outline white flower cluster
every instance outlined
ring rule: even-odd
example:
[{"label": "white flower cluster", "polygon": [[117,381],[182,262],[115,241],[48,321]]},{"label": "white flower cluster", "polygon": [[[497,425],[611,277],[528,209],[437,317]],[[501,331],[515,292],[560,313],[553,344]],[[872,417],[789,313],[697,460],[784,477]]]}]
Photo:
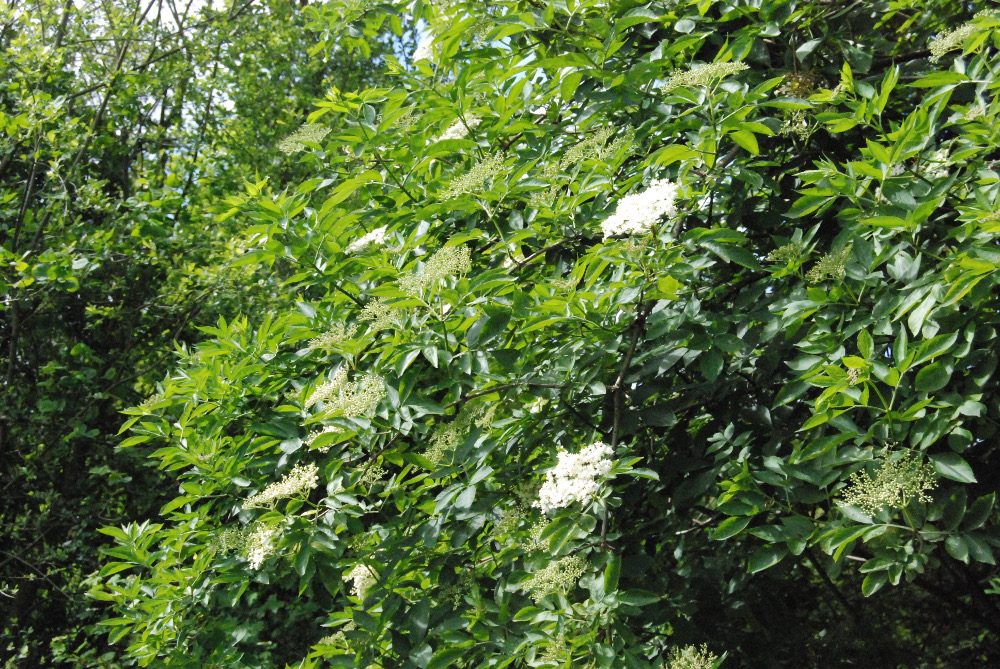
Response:
[{"label": "white flower cluster", "polygon": [[359,563],[355,567],[350,573],[348,578],[353,581],[352,594],[363,601],[367,592],[378,580],[378,576],[371,568],[366,565]]},{"label": "white flower cluster", "polygon": [[457,120],[439,137],[438,141],[454,139],[461,139],[467,136],[469,130],[474,128],[479,125],[481,120],[469,114],[464,123],[461,119]]},{"label": "white flower cluster", "polygon": [[248,536],[246,542],[247,559],[253,569],[259,569],[264,560],[269,556],[274,553],[274,547],[272,543],[272,539],[278,532],[277,528],[259,524],[252,531]]},{"label": "white flower cluster", "polygon": [[557,465],[546,474],[545,480],[539,492],[539,499],[533,505],[544,513],[550,510],[565,507],[575,501],[587,504],[599,490],[599,478],[607,476],[612,466],[612,461],[606,458],[612,455],[611,447],[601,442],[596,442],[576,454],[559,450]]},{"label": "white flower cluster", "polygon": [[433,35],[424,35],[412,55],[412,62],[416,63],[422,60],[433,60],[434,55],[432,49]]},{"label": "white flower cluster", "polygon": [[252,496],[244,502],[243,509],[260,508],[273,504],[277,500],[296,496],[311,491],[318,483],[318,467],[311,463],[307,465],[297,465],[280,481],[267,486],[263,491]]},{"label": "white flower cluster", "polygon": [[602,223],[602,229],[605,238],[628,234],[647,234],[663,215],[672,216],[677,212],[675,202],[679,187],[667,179],[653,180],[645,191],[628,195],[619,200],[615,213]]},{"label": "white flower cluster", "polygon": [[360,238],[354,241],[346,247],[345,252],[348,255],[356,254],[367,250],[371,247],[382,246],[385,242],[387,226],[382,226],[366,234]]},{"label": "white flower cluster", "polygon": [[376,297],[369,301],[362,309],[359,315],[359,320],[363,322],[371,322],[369,328],[369,332],[374,333],[389,328],[394,327],[398,325],[398,315],[402,313],[402,309],[391,307],[386,304],[384,299],[380,297]]}]

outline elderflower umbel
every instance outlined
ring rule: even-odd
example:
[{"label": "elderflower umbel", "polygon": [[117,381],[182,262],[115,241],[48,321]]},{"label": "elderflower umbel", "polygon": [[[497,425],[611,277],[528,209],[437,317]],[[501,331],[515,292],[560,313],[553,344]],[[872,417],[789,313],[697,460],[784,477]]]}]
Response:
[{"label": "elderflower umbel", "polygon": [[587,159],[594,159],[600,161],[606,161],[609,157],[613,156],[620,150],[630,145],[634,141],[635,131],[631,126],[626,126],[611,143],[607,144],[608,140],[615,134],[615,128],[611,126],[606,126],[596,130],[594,134],[568,149],[560,162],[560,169],[567,169]]},{"label": "elderflower umbel", "polygon": [[266,558],[274,553],[274,547],[271,539],[278,533],[277,528],[261,524],[257,524],[248,534],[245,547],[247,552],[246,556],[250,563],[250,566],[254,569],[259,569],[261,565]]},{"label": "elderflower umbel", "polygon": [[827,279],[840,280],[844,277],[846,264],[852,252],[852,245],[848,244],[845,248],[838,252],[832,252],[822,257],[810,270],[806,275],[807,282],[812,283],[818,283]]},{"label": "elderflower umbel", "polygon": [[362,309],[359,315],[359,320],[365,322],[370,321],[369,332],[377,332],[397,325],[398,321],[397,317],[401,310],[397,308],[387,306],[383,298],[378,297],[369,301]]},{"label": "elderflower umbel", "polygon": [[479,125],[481,120],[474,116],[470,115],[466,118],[464,124],[461,119],[457,120],[450,126],[446,130],[437,140],[440,141],[455,139],[461,139],[467,136],[470,129],[473,129]]},{"label": "elderflower umbel", "polygon": [[307,465],[296,465],[281,481],[271,484],[261,492],[248,498],[243,505],[242,509],[261,508],[271,505],[279,499],[290,498],[302,494],[308,494],[318,483],[318,467],[311,463]]},{"label": "elderflower umbel", "polygon": [[977,33],[977,28],[969,22],[955,29],[942,33],[934,38],[929,45],[929,49],[931,53],[929,60],[934,63],[947,53],[953,50],[962,48],[964,41],[973,35]]},{"label": "elderflower umbel", "polygon": [[433,35],[425,34],[412,54],[412,62],[416,63],[422,60],[433,60],[434,55],[432,49],[433,39]]},{"label": "elderflower umbel", "polygon": [[533,575],[522,587],[529,592],[534,601],[538,603],[547,595],[558,592],[563,592],[575,585],[585,570],[585,563],[581,557],[574,555],[551,562],[544,568]]},{"label": "elderflower umbel", "polygon": [[348,579],[353,581],[352,594],[359,599],[364,600],[368,590],[378,581],[378,576],[371,568],[366,565],[358,563],[348,576]]},{"label": "elderflower umbel", "polygon": [[663,215],[671,216],[676,213],[675,201],[678,190],[678,185],[664,179],[653,181],[645,191],[628,195],[619,200],[615,213],[602,223],[604,238],[627,234],[647,234]]},{"label": "elderflower umbel", "polygon": [[495,406],[488,408],[481,405],[475,405],[465,404],[453,421],[439,425],[431,436],[431,445],[425,453],[425,457],[431,462],[436,465],[440,464],[458,444],[474,425],[481,428],[491,424],[496,410]]},{"label": "elderflower umbel", "polygon": [[667,82],[660,87],[664,92],[680,87],[691,87],[707,85],[718,79],[724,78],[750,68],[744,62],[718,62],[685,71],[676,71],[672,72]]},{"label": "elderflower umbel", "polygon": [[692,645],[681,648],[676,647],[672,649],[667,658],[664,669],[711,669],[718,659],[718,656],[710,653],[707,648],[707,644],[703,644],[699,647]]},{"label": "elderflower umbel", "polygon": [[464,193],[473,193],[483,189],[487,180],[494,178],[499,174],[503,165],[503,156],[499,152],[485,157],[465,173],[453,179],[446,190],[441,195],[442,199],[452,199]]},{"label": "elderflower umbel", "polygon": [[876,514],[886,506],[901,508],[914,498],[922,502],[932,501],[926,492],[936,487],[936,474],[933,467],[923,463],[912,452],[907,452],[894,460],[887,456],[880,457],[880,466],[874,480],[865,469],[855,473],[850,477],[850,486],[843,494],[843,503],[859,508],[870,515]]},{"label": "elderflower umbel", "polygon": [[435,252],[419,271],[413,274],[405,276],[399,280],[399,288],[410,295],[418,295],[421,290],[435,284],[441,279],[452,276],[463,275],[471,269],[471,257],[470,250],[464,245],[444,247]]},{"label": "elderflower umbel", "polygon": [[[318,429],[313,431],[309,434],[304,442],[306,446],[310,446],[322,435],[330,433],[337,433],[344,429],[336,426],[325,426],[322,430]],[[329,445],[315,449],[323,452],[329,451]]]},{"label": "elderflower umbel", "polygon": [[356,331],[356,327],[352,325],[348,327],[338,323],[330,327],[328,331],[308,341],[308,349],[329,348],[334,347],[352,338]]},{"label": "elderflower umbel", "polygon": [[353,242],[346,247],[345,252],[348,255],[353,255],[367,250],[371,247],[382,246],[385,242],[387,226],[382,226],[366,234]]},{"label": "elderflower umbel", "polygon": [[599,490],[599,478],[607,476],[612,466],[612,461],[606,458],[612,454],[611,447],[601,442],[596,442],[576,454],[560,450],[556,466],[546,474],[545,480],[539,492],[539,499],[533,505],[544,513],[554,509],[565,507],[575,501],[587,504]]},{"label": "elderflower umbel", "polygon": [[360,381],[352,384],[347,382],[347,373],[345,367],[341,367],[337,372],[333,380],[318,387],[308,399],[306,405],[311,406],[319,402],[325,403],[323,414],[329,414],[340,412],[342,416],[348,417],[370,414],[386,394],[383,379],[379,375],[365,374]]},{"label": "elderflower umbel", "polygon": [[278,149],[287,155],[300,151],[306,148],[304,142],[317,143],[321,141],[331,130],[322,125],[314,124],[307,124],[279,143]]}]

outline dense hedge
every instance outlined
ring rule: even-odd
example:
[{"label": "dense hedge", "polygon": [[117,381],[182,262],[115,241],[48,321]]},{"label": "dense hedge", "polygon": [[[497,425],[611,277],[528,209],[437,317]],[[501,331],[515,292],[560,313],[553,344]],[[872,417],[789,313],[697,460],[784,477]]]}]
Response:
[{"label": "dense hedge", "polygon": [[110,634],[149,666],[672,667],[982,666],[998,659],[996,536],[997,297],[997,16],[954,3],[528,1],[416,3],[332,2],[323,14],[329,39],[359,51],[381,33],[416,25],[426,32],[416,53],[383,59],[392,83],[378,89],[329,91],[294,142],[310,180],[251,182],[219,220],[241,220],[253,244],[237,263],[251,267],[294,266],[295,275],[275,279],[289,306],[218,321],[143,406],[132,409],[126,448],[147,450],[181,485],[178,496],[147,522],[103,530],[117,540],[94,596],[117,607]]}]

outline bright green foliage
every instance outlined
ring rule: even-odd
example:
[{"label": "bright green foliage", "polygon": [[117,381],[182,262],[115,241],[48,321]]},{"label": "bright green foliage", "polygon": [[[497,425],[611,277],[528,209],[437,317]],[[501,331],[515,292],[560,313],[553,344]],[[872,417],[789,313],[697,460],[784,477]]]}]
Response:
[{"label": "bright green foliage", "polygon": [[[249,185],[223,217],[243,222],[255,245],[237,265],[296,268],[273,282],[288,303],[219,321],[163,382],[157,402],[130,410],[128,448],[148,447],[181,488],[155,522],[104,530],[118,540],[93,595],[118,609],[106,625],[144,666],[542,667],[787,666],[949,666],[997,662],[1000,627],[991,572],[996,535],[997,316],[997,81],[1000,18],[971,15],[958,3],[637,2],[632,0],[417,2],[336,2],[323,15],[329,36],[366,55],[368,40],[422,17],[433,31],[414,61],[384,56],[391,82],[380,88],[329,91],[308,120],[333,129],[300,156],[313,179]],[[639,194],[661,179],[679,187],[655,224],[604,237],[602,221],[651,212]],[[594,489],[544,513],[537,504],[540,487],[563,479]],[[262,506],[249,499],[314,466],[318,482]],[[880,505],[853,506],[846,490],[853,476],[893,488]],[[933,35],[968,22],[961,44],[930,60]],[[612,449],[607,466],[563,458],[600,442]],[[877,459],[885,475],[861,475]]]},{"label": "bright green foliage", "polygon": [[155,393],[155,384],[174,363],[173,351],[200,339],[196,324],[270,304],[278,298],[272,268],[232,267],[250,242],[240,221],[213,221],[210,213],[257,171],[292,179],[306,178],[301,166],[278,151],[277,145],[305,121],[312,102],[334,83],[344,86],[372,86],[371,67],[340,52],[308,57],[320,34],[307,28],[316,15],[293,2],[239,3],[221,10],[222,4],[110,1],[0,1],[0,536],[0,662],[9,667],[117,666],[120,656],[107,647],[103,629],[87,629],[105,615],[84,593],[98,582],[99,549],[112,541],[95,530],[153,515],[176,491],[138,452],[116,451],[122,410]]}]

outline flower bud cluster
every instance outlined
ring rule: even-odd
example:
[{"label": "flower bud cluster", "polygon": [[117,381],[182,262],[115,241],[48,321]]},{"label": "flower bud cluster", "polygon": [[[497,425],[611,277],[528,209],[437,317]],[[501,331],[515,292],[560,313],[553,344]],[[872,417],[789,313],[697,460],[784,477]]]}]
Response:
[{"label": "flower bud cluster", "polygon": [[615,213],[602,223],[602,228],[605,238],[629,234],[648,234],[662,216],[673,216],[677,210],[675,204],[679,186],[665,179],[653,181],[645,191],[628,195],[619,200]]},{"label": "flower bud cluster", "polygon": [[887,506],[902,508],[913,498],[925,503],[931,501],[927,491],[936,487],[936,474],[933,467],[923,463],[910,451],[893,460],[890,456],[880,457],[880,467],[874,479],[864,469],[851,475],[849,488],[843,492],[843,503],[856,507],[873,516]]},{"label": "flower bud cluster", "polygon": [[474,405],[466,403],[453,421],[439,425],[431,436],[431,444],[424,456],[435,465],[440,464],[469,432],[473,425],[481,428],[489,426],[492,422],[496,409],[496,405],[488,408],[482,405]]},{"label": "flower bud cluster", "polygon": [[544,568],[533,575],[522,587],[530,593],[534,601],[538,603],[547,595],[558,592],[564,592],[575,585],[585,570],[585,562],[581,557],[574,555],[551,562]]},{"label": "flower bud cluster", "polygon": [[934,38],[929,45],[929,49],[931,53],[929,60],[932,62],[936,62],[947,53],[953,50],[962,48],[964,41],[978,32],[976,26],[970,23],[967,23],[955,29],[942,33]]},{"label": "flower bud cluster", "polygon": [[[565,170],[574,166],[587,159],[592,159],[604,162],[620,150],[631,145],[634,140],[635,132],[631,126],[627,126],[620,132],[613,126],[605,126],[598,129],[589,137],[569,148],[564,155],[560,162],[560,168]],[[609,145],[607,142],[613,135],[617,135]]]},{"label": "flower bud cluster", "polygon": [[308,341],[308,348],[312,349],[325,348],[332,348],[352,338],[356,332],[356,326],[347,326],[339,323],[330,327],[328,331]]},{"label": "flower bud cluster", "polygon": [[852,245],[848,244],[845,248],[838,252],[832,252],[822,257],[810,270],[805,277],[808,283],[818,283],[827,279],[838,281],[844,278],[846,264],[852,252]]},{"label": "flower bud cluster", "polygon": [[325,404],[322,414],[326,415],[336,413],[346,417],[372,414],[377,405],[386,394],[383,380],[379,375],[367,374],[358,382],[352,384],[347,381],[347,367],[340,367],[332,380],[319,386],[307,400],[306,405],[311,406],[320,402]]},{"label": "flower bud cluster", "polygon": [[287,155],[306,149],[304,142],[317,143],[321,141],[325,136],[331,132],[331,129],[319,124],[307,124],[279,143],[278,149]]},{"label": "flower bud cluster", "polygon": [[672,649],[667,658],[664,669],[713,669],[719,657],[709,652],[706,644],[703,644],[699,647],[691,645],[682,648],[676,647]]},{"label": "flower bud cluster", "polygon": [[[304,441],[305,445],[310,446],[321,436],[325,434],[342,432],[343,428],[336,426],[329,425],[322,428],[323,429],[318,429],[311,432]],[[329,450],[329,445],[321,448],[315,449],[322,452]]]},{"label": "flower bud cluster", "polygon": [[369,332],[377,332],[389,328],[394,327],[398,325],[398,316],[402,310],[386,305],[383,298],[372,298],[362,309],[359,315],[359,320],[365,322],[370,321]]},{"label": "flower bud cluster", "polygon": [[667,82],[660,87],[665,92],[680,87],[693,87],[707,85],[715,81],[748,69],[750,67],[742,62],[718,62],[685,71],[674,71],[670,76]]},{"label": "flower bud cluster", "polygon": [[318,467],[311,463],[306,465],[296,465],[281,481],[271,484],[262,491],[248,498],[243,505],[242,509],[262,508],[273,505],[277,500],[294,497],[303,494],[307,495],[318,483]]},{"label": "flower bud cluster", "polygon": [[550,510],[565,507],[575,501],[586,504],[594,497],[599,487],[599,479],[608,475],[613,463],[606,457],[612,455],[612,448],[601,442],[596,442],[576,454],[560,450],[556,466],[546,474],[545,480],[539,492],[539,499],[533,505],[544,513]]},{"label": "flower bud cluster", "polygon": [[446,190],[442,193],[441,198],[445,200],[455,198],[464,193],[473,193],[483,190],[487,181],[495,178],[501,171],[504,159],[502,153],[494,153],[488,155],[463,174],[453,179]]},{"label": "flower bud cluster", "polygon": [[414,273],[403,277],[399,281],[399,288],[408,294],[416,296],[424,289],[435,284],[441,279],[464,274],[471,270],[471,255],[467,246],[461,245],[457,246],[447,246],[440,249],[427,261],[421,269]]},{"label": "flower bud cluster", "polygon": [[278,528],[262,524],[257,524],[247,535],[245,548],[246,552],[246,556],[250,563],[251,568],[258,569],[266,558],[274,553],[274,546],[272,540],[278,533]]}]

